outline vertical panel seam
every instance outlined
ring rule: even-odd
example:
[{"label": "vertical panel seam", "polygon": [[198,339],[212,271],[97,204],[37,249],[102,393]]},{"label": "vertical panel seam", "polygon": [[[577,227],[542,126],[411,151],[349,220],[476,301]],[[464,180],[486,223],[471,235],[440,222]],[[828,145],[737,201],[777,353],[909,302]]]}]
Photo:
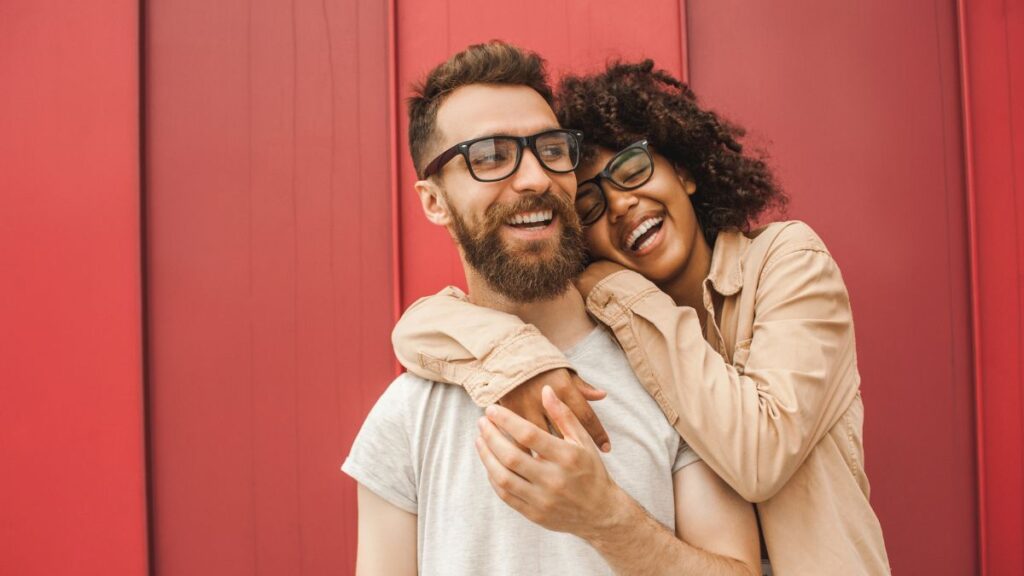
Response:
[{"label": "vertical panel seam", "polygon": [[137,61],[136,65],[137,81],[137,147],[139,218],[139,288],[140,292],[139,309],[140,319],[139,326],[141,410],[143,480],[145,547],[145,560],[144,573],[154,576],[155,572],[155,552],[154,493],[152,435],[150,406],[151,386],[149,343],[150,319],[149,315],[148,224],[147,220],[148,204],[147,198],[146,127],[147,98],[146,83],[146,19],[147,15],[146,2],[140,0],[137,4]]},{"label": "vertical panel seam", "polygon": [[980,356],[981,345],[980,340],[979,266],[978,259],[977,203],[975,184],[973,142],[973,126],[971,120],[970,73],[967,53],[966,8],[964,0],[957,0],[957,25],[960,67],[961,103],[961,112],[964,140],[965,186],[967,194],[968,238],[970,269],[970,282],[971,338],[973,357],[975,416],[975,445],[976,451],[978,514],[978,549],[980,576],[988,576],[987,502],[985,458],[983,424],[983,371]]},{"label": "vertical panel seam", "polygon": [[[401,252],[400,179],[400,171],[398,151],[398,132],[399,104],[397,78],[398,55],[397,50],[397,0],[388,0],[387,28],[388,40],[388,75],[390,162],[391,189],[392,243],[392,310],[393,322],[397,323],[401,314],[402,302]],[[401,372],[401,367],[396,358],[394,364],[396,376]]]}]

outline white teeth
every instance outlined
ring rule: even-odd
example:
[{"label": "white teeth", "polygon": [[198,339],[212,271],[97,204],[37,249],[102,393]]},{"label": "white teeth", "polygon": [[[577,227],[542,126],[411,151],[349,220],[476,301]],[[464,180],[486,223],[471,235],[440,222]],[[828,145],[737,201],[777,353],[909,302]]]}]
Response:
[{"label": "white teeth", "polygon": [[[660,217],[652,217],[645,220],[633,230],[627,238],[626,245],[628,247],[632,247],[634,242],[642,235],[652,227],[661,223],[662,223],[664,218],[659,216]],[[648,245],[654,237],[652,234],[652,237],[645,241],[644,244],[634,249],[638,251]]]},{"label": "white teeth", "polygon": [[553,212],[549,210],[516,214],[506,222],[512,225],[551,221],[553,217]]}]

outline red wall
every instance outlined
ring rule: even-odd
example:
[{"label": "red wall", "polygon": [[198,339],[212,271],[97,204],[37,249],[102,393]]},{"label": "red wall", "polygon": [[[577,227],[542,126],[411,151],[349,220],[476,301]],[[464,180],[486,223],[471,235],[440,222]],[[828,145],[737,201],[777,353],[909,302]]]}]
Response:
[{"label": "red wall", "polygon": [[56,5],[25,0],[6,0],[0,4],[0,403],[0,574],[32,576],[112,574],[142,576],[147,570],[146,519],[141,365],[138,128],[138,13],[136,2],[94,0]]},{"label": "red wall", "polygon": [[[488,4],[353,0],[201,2],[149,3],[144,25],[146,250],[152,559],[157,574],[353,573],[355,545],[355,485],[337,469],[370,406],[394,373],[388,337],[395,309],[462,276],[447,235],[424,221],[412,190],[402,100],[412,80],[465,44],[500,37],[542,52],[555,70],[594,70],[610,56],[651,56],[673,73],[687,73],[704,101],[752,129],[751,142],[767,146],[794,201],[790,212],[821,231],[843,268],[854,303],[867,416],[866,443],[873,494],[896,573],[969,574],[981,563],[992,576],[1024,572],[1024,426],[1021,259],[1022,110],[1024,14],[1013,2],[777,3],[767,6],[730,0],[706,3],[654,0],[627,12],[605,2]],[[0,330],[0,459],[9,464],[0,480],[0,572],[22,574],[146,574],[147,533],[142,418],[138,4],[94,0],[57,9],[13,0],[0,6]]]},{"label": "red wall", "polygon": [[394,374],[388,334],[392,324],[391,237],[386,4],[375,1],[302,2],[189,0],[150,3],[146,25],[146,163],[151,412],[154,557],[156,574],[172,576],[351,573],[355,547],[355,484],[338,469],[366,412]]},{"label": "red wall", "polygon": [[770,3],[721,0],[689,3],[692,85],[704,101],[750,127],[753,141],[767,146],[792,198],[790,216],[806,220],[821,234],[842,268],[854,309],[864,404],[866,467],[872,486],[871,501],[881,521],[894,574],[966,575],[977,572],[976,521],[967,234],[960,110],[955,6],[952,2],[867,0],[847,3],[813,3],[782,0]]},{"label": "red wall", "polygon": [[980,492],[981,562],[986,575],[1024,575],[1024,374],[1024,329],[1020,323],[1024,309],[1024,287],[1021,269],[1024,251],[1024,78],[1024,12],[1019,2],[991,1],[959,2],[962,57],[963,112],[968,168],[968,188],[972,217],[970,238],[973,251],[975,375],[977,383],[977,421]]}]

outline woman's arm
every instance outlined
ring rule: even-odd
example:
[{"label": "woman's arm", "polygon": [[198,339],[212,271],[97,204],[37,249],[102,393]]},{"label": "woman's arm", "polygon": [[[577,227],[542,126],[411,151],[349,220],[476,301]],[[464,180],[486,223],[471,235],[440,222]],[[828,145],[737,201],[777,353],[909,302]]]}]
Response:
[{"label": "woman's arm", "polygon": [[517,316],[472,304],[458,288],[448,287],[435,295],[419,299],[403,315],[392,332],[392,341],[397,359],[409,372],[429,380],[459,385],[466,389],[477,405],[482,407],[496,402],[511,390],[533,377],[549,370],[572,367],[564,355],[533,326],[522,322]]},{"label": "woman's arm", "polygon": [[660,401],[679,432],[711,468],[747,500],[755,502],[770,498],[784,485],[826,433],[835,425],[857,393],[859,382],[855,359],[853,326],[846,289],[836,264],[825,250],[799,246],[791,250],[780,250],[770,256],[756,287],[755,319],[751,341],[737,344],[732,366],[704,338],[695,309],[676,306],[672,299],[640,275],[629,271],[617,272],[600,281],[587,296],[588,310],[613,330],[638,375]]},{"label": "woman's arm", "polygon": [[550,386],[583,424],[597,445],[607,452],[611,449],[610,438],[588,402],[603,399],[604,393],[594,389],[575,374],[565,356],[533,326],[510,314],[471,304],[460,289],[449,287],[435,295],[420,299],[407,310],[394,329],[392,339],[396,356],[409,372],[429,380],[460,385],[480,407],[499,403],[538,426],[546,427],[541,396],[542,386]]}]

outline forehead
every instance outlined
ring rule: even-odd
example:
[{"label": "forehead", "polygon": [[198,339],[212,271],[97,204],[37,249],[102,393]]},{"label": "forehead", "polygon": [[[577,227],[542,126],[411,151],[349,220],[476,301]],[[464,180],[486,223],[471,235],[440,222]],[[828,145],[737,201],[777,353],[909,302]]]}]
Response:
[{"label": "forehead", "polygon": [[458,88],[449,95],[438,110],[436,126],[443,142],[443,148],[477,137],[499,134],[512,135],[529,135],[545,129],[558,127],[558,122],[552,109],[540,94],[528,86],[512,86],[481,84],[474,84]]}]

